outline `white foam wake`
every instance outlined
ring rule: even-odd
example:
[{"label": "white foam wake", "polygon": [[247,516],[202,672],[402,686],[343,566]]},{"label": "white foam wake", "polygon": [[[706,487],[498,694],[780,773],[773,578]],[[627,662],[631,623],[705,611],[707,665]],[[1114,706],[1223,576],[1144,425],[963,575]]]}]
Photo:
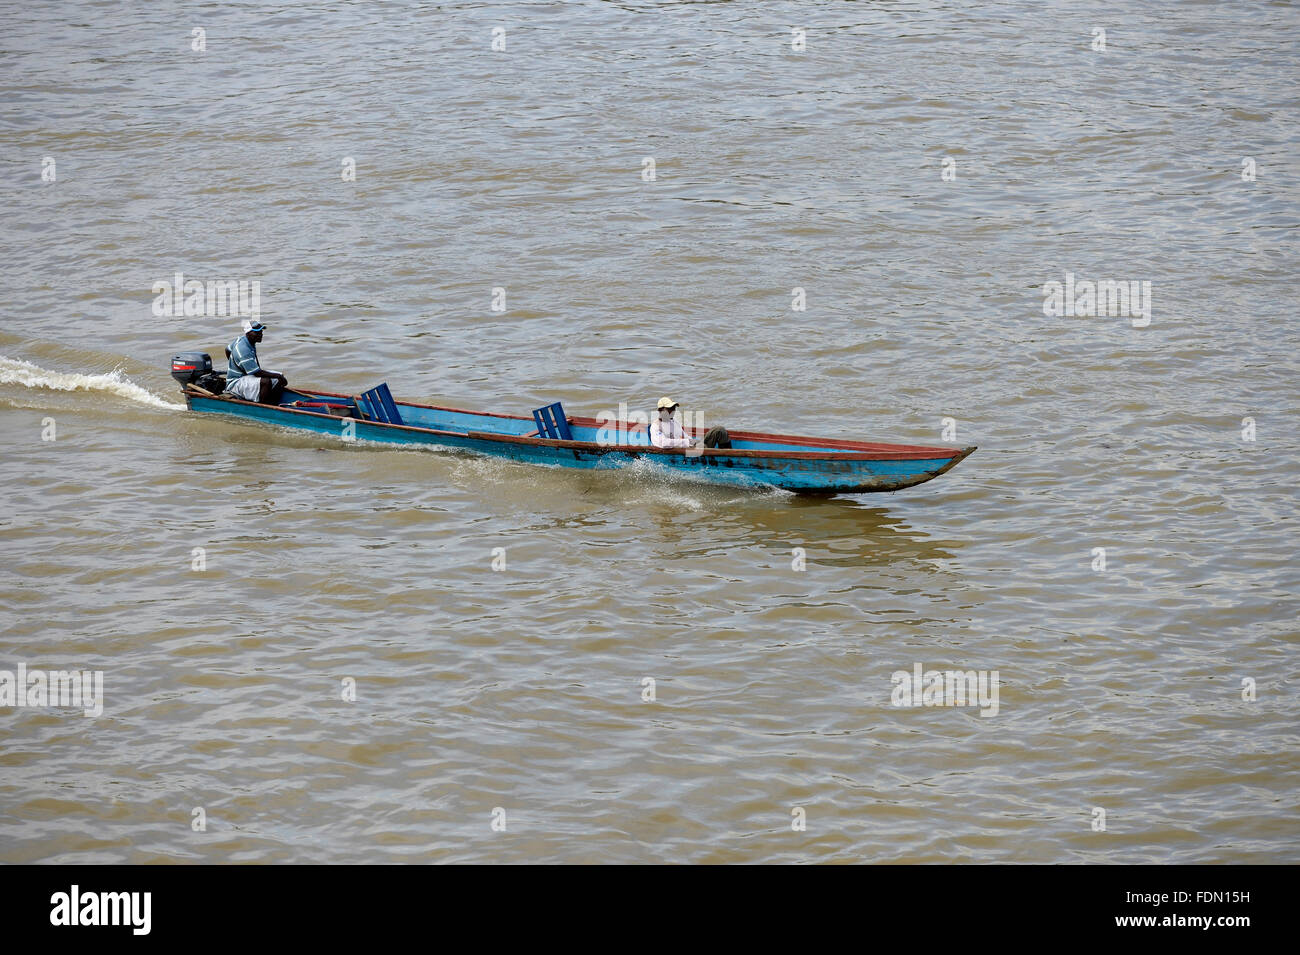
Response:
[{"label": "white foam wake", "polygon": [[41,388],[63,391],[81,391],[105,393],[167,410],[184,410],[185,406],[165,401],[147,390],[129,381],[118,368],[105,374],[90,374],[57,372],[42,368],[29,362],[0,355],[0,384],[16,384],[31,388]]}]

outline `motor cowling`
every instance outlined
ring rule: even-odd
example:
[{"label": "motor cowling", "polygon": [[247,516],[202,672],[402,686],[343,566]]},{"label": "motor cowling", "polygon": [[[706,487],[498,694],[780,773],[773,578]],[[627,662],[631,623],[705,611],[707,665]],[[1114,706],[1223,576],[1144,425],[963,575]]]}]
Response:
[{"label": "motor cowling", "polygon": [[172,359],[171,376],[183,386],[190,383],[196,383],[199,378],[212,372],[212,364],[210,356],[206,353],[194,352],[185,352],[177,355]]}]

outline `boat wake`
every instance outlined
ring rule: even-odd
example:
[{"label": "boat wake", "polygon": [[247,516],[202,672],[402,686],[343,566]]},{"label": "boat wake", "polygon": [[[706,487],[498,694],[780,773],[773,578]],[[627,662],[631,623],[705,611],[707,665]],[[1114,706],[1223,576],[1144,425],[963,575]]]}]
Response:
[{"label": "boat wake", "polygon": [[716,484],[702,478],[664,468],[649,458],[639,458],[614,468],[600,470],[622,486],[632,496],[629,503],[646,503],[690,510],[701,510],[731,503],[742,502],[765,497],[793,497],[791,492],[767,485],[741,486],[728,486]]},{"label": "boat wake", "polygon": [[[580,472],[552,465],[541,467],[496,457],[469,454],[454,456],[451,474],[454,483],[466,488],[519,487],[522,474],[530,475],[531,486],[536,490],[543,482],[554,481],[566,484],[571,494],[576,475],[580,475],[584,486],[579,494],[616,498],[623,504],[641,504],[680,511],[700,511],[766,497],[792,497],[792,492],[769,486],[729,487],[667,469],[648,459],[637,459],[612,467],[602,467]],[[393,445],[357,441],[351,447],[366,445],[387,450],[397,450]],[[404,447],[399,450],[424,450],[445,455],[444,449]]]},{"label": "boat wake", "polygon": [[45,369],[29,362],[0,355],[0,384],[16,384],[26,387],[62,391],[82,391],[106,394],[167,410],[184,410],[186,406],[166,401],[144,388],[133,383],[118,369],[102,374],[65,373]]}]

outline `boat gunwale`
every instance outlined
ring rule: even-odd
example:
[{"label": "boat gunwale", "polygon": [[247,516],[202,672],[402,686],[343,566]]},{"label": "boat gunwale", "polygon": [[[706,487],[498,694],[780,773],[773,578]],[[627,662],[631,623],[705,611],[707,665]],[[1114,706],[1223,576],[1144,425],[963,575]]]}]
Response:
[{"label": "boat gunwale", "polygon": [[[962,448],[881,444],[864,442],[821,440],[809,437],[738,431],[730,434],[738,439],[823,447],[845,447],[834,451],[803,451],[743,449],[693,449],[689,457],[727,457],[769,460],[817,460],[854,462],[858,461],[948,459],[943,467],[929,477],[935,477],[950,469],[978,448],[974,446]],[[455,431],[364,419],[347,418],[290,406],[248,401],[228,394],[215,395],[187,389],[183,389],[186,399],[199,398],[339,421],[351,420],[373,425],[418,433],[493,441],[527,446],[564,448],[604,454],[617,453],[632,455],[650,454],[687,457],[687,449],[657,447],[650,445],[608,445],[595,442],[545,438],[478,431]],[[492,413],[405,401],[394,401],[396,405],[462,414],[527,421],[533,420],[523,415]],[[295,392],[308,395],[352,399],[352,395],[294,388]],[[571,422],[584,427],[597,427],[599,419],[571,416]],[[618,425],[620,430],[632,433],[629,422],[609,422]]]}]

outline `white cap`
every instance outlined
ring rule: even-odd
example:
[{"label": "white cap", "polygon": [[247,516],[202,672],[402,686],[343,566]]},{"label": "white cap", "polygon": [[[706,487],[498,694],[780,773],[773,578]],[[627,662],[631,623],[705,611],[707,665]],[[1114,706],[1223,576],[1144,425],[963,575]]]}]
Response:
[{"label": "white cap", "polygon": [[674,408],[679,404],[668,396],[663,396],[658,400],[657,410],[662,410],[666,408]]}]

